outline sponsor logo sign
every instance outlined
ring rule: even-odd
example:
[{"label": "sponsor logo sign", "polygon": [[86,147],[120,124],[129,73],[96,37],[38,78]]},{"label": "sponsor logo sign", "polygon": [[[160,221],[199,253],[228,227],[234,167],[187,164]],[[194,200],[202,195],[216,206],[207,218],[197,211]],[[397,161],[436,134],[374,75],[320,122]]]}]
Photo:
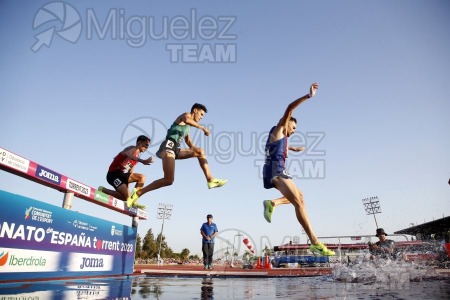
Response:
[{"label": "sponsor logo sign", "polygon": [[116,198],[112,197],[112,202],[109,204],[115,207],[120,209],[125,210],[125,201],[120,200]]},{"label": "sponsor logo sign", "polygon": [[57,185],[60,185],[61,179],[61,175],[57,173],[42,166],[38,165],[37,166],[35,176],[49,182],[53,183]]},{"label": "sponsor logo sign", "polygon": [[111,271],[113,268],[113,255],[104,255],[85,253],[70,253],[68,265],[68,271]]},{"label": "sponsor logo sign", "polygon": [[112,236],[116,235],[117,236],[121,236],[123,235],[123,231],[118,229],[117,229],[115,225],[112,225],[111,228],[111,234]]},{"label": "sponsor logo sign", "polygon": [[97,230],[97,227],[93,225],[88,222],[80,220],[74,220],[72,223],[73,227],[83,230],[89,231],[93,231]]},{"label": "sponsor logo sign", "polygon": [[0,273],[19,272],[53,272],[57,271],[59,266],[61,253],[50,251],[40,251],[23,249],[7,248],[0,248]]},{"label": "sponsor logo sign", "polygon": [[94,195],[94,199],[100,202],[102,202],[108,204],[109,204],[109,196],[97,190],[96,191]]},{"label": "sponsor logo sign", "polygon": [[30,161],[26,159],[16,155],[2,148],[0,148],[0,164],[2,164],[19,171],[26,173],[28,172]]},{"label": "sponsor logo sign", "polygon": [[49,224],[53,223],[52,212],[47,210],[31,206],[25,210],[25,220],[32,220]]},{"label": "sponsor logo sign", "polygon": [[67,178],[66,184],[66,188],[69,190],[76,192],[78,194],[82,194],[89,197],[90,195],[90,187],[87,186],[71,179],[69,178]]},{"label": "sponsor logo sign", "polygon": [[137,211],[137,215],[139,218],[148,219],[148,213],[146,211],[139,209]]}]

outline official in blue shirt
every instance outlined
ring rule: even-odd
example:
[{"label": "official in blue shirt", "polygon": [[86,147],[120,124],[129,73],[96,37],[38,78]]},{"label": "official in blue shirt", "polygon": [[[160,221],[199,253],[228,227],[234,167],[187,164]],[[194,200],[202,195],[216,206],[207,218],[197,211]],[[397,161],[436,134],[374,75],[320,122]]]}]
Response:
[{"label": "official in blue shirt", "polygon": [[202,236],[202,247],[203,257],[204,269],[213,269],[212,264],[213,260],[214,246],[214,239],[218,234],[218,230],[216,224],[212,222],[214,217],[210,214],[207,214],[207,222],[203,223],[200,229],[200,232]]}]

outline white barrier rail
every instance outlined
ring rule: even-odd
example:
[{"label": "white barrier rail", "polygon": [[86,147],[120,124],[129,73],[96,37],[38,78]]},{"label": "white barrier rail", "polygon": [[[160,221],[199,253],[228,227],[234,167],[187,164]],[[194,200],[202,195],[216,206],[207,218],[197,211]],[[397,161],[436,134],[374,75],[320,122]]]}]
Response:
[{"label": "white barrier rail", "polygon": [[140,219],[147,220],[149,214],[145,211],[134,207],[128,209],[124,201],[115,198],[105,194],[85,184],[47,168],[35,162],[20,156],[5,149],[0,147],[0,169],[24,178],[46,186],[57,190],[64,193],[63,207],[71,210],[73,196],[127,215]]}]

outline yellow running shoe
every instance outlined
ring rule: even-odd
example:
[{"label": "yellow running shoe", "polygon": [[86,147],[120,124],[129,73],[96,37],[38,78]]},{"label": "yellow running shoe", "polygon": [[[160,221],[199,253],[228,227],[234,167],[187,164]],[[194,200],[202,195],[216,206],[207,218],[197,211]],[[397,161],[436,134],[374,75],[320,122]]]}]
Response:
[{"label": "yellow running shoe", "polygon": [[212,181],[207,183],[209,189],[214,188],[220,187],[226,184],[228,180],[226,179],[221,179],[213,178],[213,180]]},{"label": "yellow running shoe", "polygon": [[136,192],[137,192],[137,189],[133,189],[133,190],[130,196],[127,198],[126,203],[128,208],[131,208],[137,201],[139,197]]},{"label": "yellow running shoe", "polygon": [[323,243],[319,242],[318,244],[311,244],[309,248],[312,253],[313,251],[313,255],[316,252],[324,256],[331,256],[335,255],[335,252],[331,250],[328,249]]},{"label": "yellow running shoe", "polygon": [[146,208],[146,206],[144,205],[138,204],[137,202],[132,205],[139,209],[143,209],[142,210]]},{"label": "yellow running shoe", "polygon": [[271,200],[265,200],[264,202],[263,200],[264,212],[264,218],[265,218],[267,222],[271,223],[271,217],[274,209],[274,205],[273,207]]}]

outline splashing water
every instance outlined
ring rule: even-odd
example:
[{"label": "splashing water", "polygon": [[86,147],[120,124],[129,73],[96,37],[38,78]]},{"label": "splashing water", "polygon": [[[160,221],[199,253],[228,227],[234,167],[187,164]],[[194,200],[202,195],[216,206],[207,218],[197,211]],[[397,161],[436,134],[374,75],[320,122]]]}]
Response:
[{"label": "splashing water", "polygon": [[410,262],[406,261],[377,258],[373,260],[363,258],[361,260],[345,264],[339,263],[334,266],[334,271],[333,273],[336,281],[354,283],[373,284],[388,285],[392,287],[404,287],[408,286],[410,282],[414,282],[441,278],[441,277],[434,267],[422,263]]}]

